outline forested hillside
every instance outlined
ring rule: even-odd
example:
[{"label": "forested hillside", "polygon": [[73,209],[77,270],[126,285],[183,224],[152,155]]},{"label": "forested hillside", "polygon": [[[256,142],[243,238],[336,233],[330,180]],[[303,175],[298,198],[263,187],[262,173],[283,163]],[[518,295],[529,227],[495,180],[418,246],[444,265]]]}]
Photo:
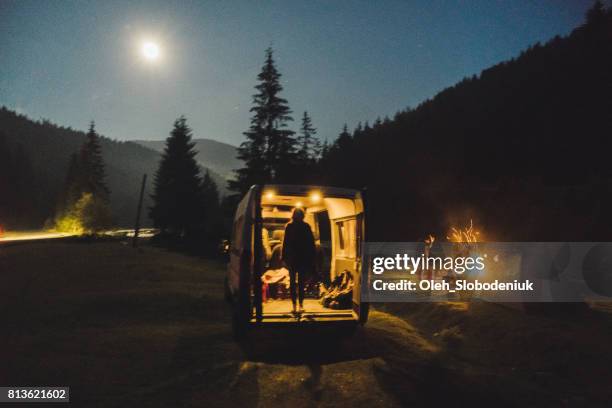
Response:
[{"label": "forested hillside", "polygon": [[[59,193],[63,185],[71,154],[78,151],[85,139],[85,133],[71,128],[60,127],[48,121],[33,121],[2,106],[0,110],[0,191],[7,192],[0,197],[0,224],[10,228],[38,228],[54,215]],[[103,158],[106,165],[107,182],[111,192],[110,200],[115,224],[123,226],[132,225],[134,221],[139,189],[143,173],[149,174],[149,194],[151,191],[151,183],[160,158],[160,153],[131,142],[120,142],[102,136],[101,141]],[[213,174],[214,181],[225,183],[220,176]],[[149,206],[149,195],[145,195],[145,206]]]},{"label": "forested hillside", "polygon": [[370,213],[369,224],[370,239],[419,239],[431,232],[444,237],[449,225],[469,222],[470,217],[487,232],[490,239],[519,240],[610,239],[612,199],[612,166],[610,157],[612,132],[612,13],[596,6],[589,13],[586,23],[564,38],[556,37],[544,45],[536,44],[514,59],[496,65],[441,92],[416,108],[399,112],[393,119],[378,120],[372,125],[360,126],[353,132],[344,132],[326,153],[319,169],[318,182],[368,189]]}]

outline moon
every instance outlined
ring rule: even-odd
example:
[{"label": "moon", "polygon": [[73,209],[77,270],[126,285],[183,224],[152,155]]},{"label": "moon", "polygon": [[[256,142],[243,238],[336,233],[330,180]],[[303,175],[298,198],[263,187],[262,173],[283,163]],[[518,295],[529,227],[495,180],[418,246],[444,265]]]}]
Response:
[{"label": "moon", "polygon": [[154,61],[158,59],[160,55],[160,50],[159,45],[153,42],[149,41],[143,43],[141,48],[141,52],[145,59],[149,60],[150,61]]}]

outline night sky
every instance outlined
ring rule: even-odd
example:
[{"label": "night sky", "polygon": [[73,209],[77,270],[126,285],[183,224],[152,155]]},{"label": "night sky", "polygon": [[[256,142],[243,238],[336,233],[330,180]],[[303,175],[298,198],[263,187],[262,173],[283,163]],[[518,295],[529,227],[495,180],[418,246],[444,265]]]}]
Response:
[{"label": "night sky", "polygon": [[[242,132],[249,126],[251,95],[268,46],[273,46],[287,97],[296,119],[293,128],[297,130],[302,112],[308,109],[322,138],[334,139],[346,121],[352,129],[358,121],[373,120],[429,98],[442,89],[493,64],[513,57],[532,43],[567,34],[582,21],[593,1],[489,1],[339,1],[161,2],[15,1],[0,0],[0,103],[36,119],[45,118],[62,125],[84,130],[93,118],[100,133],[115,139],[165,139],[175,118],[185,113],[196,137],[215,139],[237,145],[243,140]],[[146,61],[141,54],[142,41],[155,41],[161,49],[157,61]]]}]

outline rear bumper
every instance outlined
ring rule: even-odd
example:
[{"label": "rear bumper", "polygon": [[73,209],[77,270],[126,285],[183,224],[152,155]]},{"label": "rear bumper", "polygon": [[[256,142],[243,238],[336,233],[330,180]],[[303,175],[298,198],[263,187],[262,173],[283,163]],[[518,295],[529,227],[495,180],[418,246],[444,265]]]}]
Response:
[{"label": "rear bumper", "polygon": [[298,318],[291,314],[286,313],[264,314],[261,320],[254,318],[250,320],[251,325],[287,325],[326,324],[333,324],[337,323],[350,324],[354,324],[358,323],[358,317],[356,313],[352,311],[339,312],[335,313],[331,312],[327,313],[304,313]]}]

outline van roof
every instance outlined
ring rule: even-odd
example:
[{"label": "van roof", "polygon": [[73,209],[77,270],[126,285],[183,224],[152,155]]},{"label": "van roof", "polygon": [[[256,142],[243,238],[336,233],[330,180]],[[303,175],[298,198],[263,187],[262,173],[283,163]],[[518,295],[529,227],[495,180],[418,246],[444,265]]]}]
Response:
[{"label": "van roof", "polygon": [[324,186],[308,185],[295,185],[273,184],[262,185],[264,190],[269,189],[274,190],[275,193],[281,195],[288,195],[305,196],[314,191],[318,191],[323,195],[327,197],[349,198],[353,199],[361,196],[361,192],[358,190],[345,188]]}]

